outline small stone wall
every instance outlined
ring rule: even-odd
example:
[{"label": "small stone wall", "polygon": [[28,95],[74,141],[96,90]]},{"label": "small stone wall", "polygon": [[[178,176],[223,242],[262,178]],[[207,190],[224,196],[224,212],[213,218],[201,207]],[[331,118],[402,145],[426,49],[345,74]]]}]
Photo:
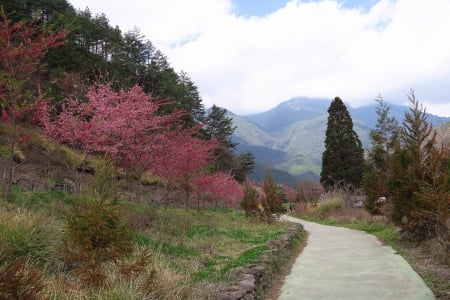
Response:
[{"label": "small stone wall", "polygon": [[257,299],[257,295],[258,287],[264,284],[265,276],[270,268],[271,266],[271,261],[279,255],[285,255],[283,250],[291,248],[294,241],[300,238],[300,237],[304,230],[301,224],[295,224],[294,226],[287,229],[286,233],[278,237],[276,240],[270,241],[267,244],[270,249],[264,252],[261,256],[259,262],[246,266],[237,272],[236,281],[228,284],[220,288],[217,299],[222,300],[248,300]]}]

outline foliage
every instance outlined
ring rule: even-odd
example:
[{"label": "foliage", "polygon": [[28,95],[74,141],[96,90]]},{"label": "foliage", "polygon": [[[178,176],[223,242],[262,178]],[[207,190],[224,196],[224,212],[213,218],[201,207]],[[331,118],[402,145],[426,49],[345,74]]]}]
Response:
[{"label": "foliage", "polygon": [[184,192],[184,203],[187,207],[190,198],[195,190],[193,181],[197,178],[204,176],[205,169],[213,159],[213,152],[217,144],[214,139],[208,140],[201,139],[195,136],[197,132],[196,128],[174,131],[167,133],[167,138],[160,145],[161,147],[158,152],[152,153],[157,157],[153,168],[154,172],[168,181],[173,186]]},{"label": "foliage", "polygon": [[366,208],[372,213],[378,213],[375,203],[379,197],[388,197],[388,179],[390,176],[390,172],[391,158],[395,149],[398,145],[399,139],[399,126],[395,118],[390,115],[390,106],[386,104],[380,96],[376,100],[379,106],[376,108],[377,120],[375,129],[371,130],[370,135],[372,146],[368,154],[366,162],[366,168],[364,176],[364,188],[367,196],[365,204]]},{"label": "foliage", "polygon": [[33,110],[38,98],[43,95],[33,93],[34,84],[32,75],[37,72],[41,60],[49,49],[58,47],[62,45],[62,39],[66,36],[64,31],[54,34],[47,30],[38,26],[32,22],[28,23],[20,22],[13,24],[2,11],[1,13],[0,28],[0,103],[1,115],[0,124],[4,124],[9,156],[5,170],[6,175],[3,180],[3,197],[9,201],[15,171],[14,154],[17,145],[24,141],[26,137],[17,126],[22,119]]},{"label": "foliage", "polygon": [[[237,200],[242,198],[243,190],[242,186],[229,174],[224,173],[220,172],[210,174],[208,173],[201,175],[193,180],[193,184],[195,189],[199,203],[201,199],[205,199],[215,203],[216,207],[220,205],[227,207],[232,207],[236,206]],[[198,204],[197,209],[201,206]]]},{"label": "foliage", "polygon": [[345,205],[344,200],[342,199],[333,199],[335,200],[330,200],[319,204],[310,211],[310,214],[315,217],[322,219],[325,218],[335,211],[338,211],[344,209]]},{"label": "foliage", "polygon": [[309,204],[317,203],[319,200],[319,198],[323,192],[323,188],[320,186],[319,182],[317,182],[310,180],[301,180],[298,184],[296,196],[296,202],[300,202],[304,204],[304,205]]},{"label": "foliage", "polygon": [[405,119],[402,124],[400,145],[396,150],[393,156],[392,174],[389,187],[392,196],[394,221],[401,225],[409,237],[414,240],[421,240],[432,237],[441,232],[446,233],[448,230],[445,224],[449,215],[449,209],[448,162],[449,158],[448,149],[445,145],[438,146],[436,139],[436,133],[433,127],[428,123],[425,109],[416,98],[412,90],[409,96],[410,111],[405,114]]},{"label": "foliage", "polygon": [[229,116],[227,110],[214,105],[213,105],[207,114],[203,119],[203,131],[206,138],[208,139],[215,138],[218,142],[217,146],[214,152],[215,158],[214,156],[213,171],[230,172],[241,184],[245,181],[247,174],[253,170],[254,166],[254,156],[249,152],[242,153],[240,156],[233,153],[233,152],[238,143],[233,142],[232,139],[233,134],[236,128],[233,124],[233,118]]},{"label": "foliage", "polygon": [[42,0],[38,1],[22,0],[20,1],[7,1],[3,4],[6,14],[11,15],[15,22],[32,19],[55,31],[68,29],[65,46],[49,51],[43,61],[49,66],[42,79],[42,88],[52,100],[51,105],[51,110],[58,110],[60,101],[70,94],[83,95],[86,89],[92,82],[112,82],[116,91],[120,88],[129,89],[135,85],[141,86],[145,92],[159,98],[170,99],[172,103],[169,110],[167,106],[163,113],[169,113],[173,110],[182,110],[186,113],[183,117],[183,121],[187,128],[197,124],[203,115],[203,105],[198,89],[186,73],[182,72],[177,74],[170,65],[165,55],[152,44],[137,28],[123,33],[120,28],[111,25],[105,14],[92,14],[88,9],[77,11],[65,0]]},{"label": "foliage", "polygon": [[356,188],[361,187],[364,162],[364,151],[361,143],[356,133],[353,129],[353,121],[346,107],[340,98],[336,97],[332,102],[328,110],[329,115],[327,125],[325,141],[325,148],[322,158],[322,168],[320,181],[325,189],[344,187]]},{"label": "foliage", "polygon": [[0,268],[0,299],[24,299],[35,300],[42,299],[42,293],[45,286],[39,269],[26,263],[26,259],[22,257],[17,259],[9,265],[4,268]]},{"label": "foliage", "polygon": [[285,212],[285,207],[284,209],[281,196],[279,192],[280,192],[272,177],[270,173],[270,169],[267,167],[265,179],[262,187],[264,194],[262,197],[261,203],[263,210],[263,214],[262,212],[263,217],[267,222],[271,223],[274,219],[279,217],[279,215]]},{"label": "foliage", "polygon": [[242,200],[240,204],[243,209],[244,209],[246,216],[250,216],[255,217],[260,213],[259,202],[259,198],[260,196],[258,191],[254,186],[247,182],[245,185],[244,194]]},{"label": "foliage", "polygon": [[221,146],[228,150],[233,150],[236,145],[231,139],[232,136],[236,128],[233,124],[232,118],[227,116],[227,110],[219,107],[215,105],[213,105],[204,120],[204,126],[203,128],[207,137],[210,138],[214,138],[218,140]]},{"label": "foliage", "polygon": [[101,263],[110,260],[116,260],[129,253],[132,247],[132,234],[128,227],[123,220],[123,214],[120,206],[115,202],[99,198],[87,199],[82,198],[74,202],[67,214],[66,219],[67,244],[66,249],[68,257],[75,265],[79,274],[86,282],[90,282],[95,285],[101,284],[106,278],[101,270]]},{"label": "foliage", "polygon": [[248,151],[244,152],[239,155],[234,157],[235,162],[232,170],[231,170],[234,177],[238,182],[242,183],[246,180],[248,175],[254,171],[255,165],[255,157],[252,152]]},{"label": "foliage", "polygon": [[[86,102],[71,99],[54,121],[50,120],[46,107],[42,107],[41,118],[47,136],[60,142],[66,143],[76,148],[81,148],[86,154],[94,152],[104,153],[114,160],[115,164],[129,172],[133,172],[137,175],[139,183],[145,171],[155,167],[156,161],[161,158],[158,154],[163,152],[163,148],[167,139],[166,132],[170,126],[174,126],[182,114],[176,112],[162,116],[157,113],[160,107],[168,104],[152,98],[144,93],[140,87],[136,86],[128,91],[122,90],[118,92],[113,91],[110,85],[102,84],[91,85],[87,96],[90,101]],[[140,195],[140,183],[137,190]]]}]

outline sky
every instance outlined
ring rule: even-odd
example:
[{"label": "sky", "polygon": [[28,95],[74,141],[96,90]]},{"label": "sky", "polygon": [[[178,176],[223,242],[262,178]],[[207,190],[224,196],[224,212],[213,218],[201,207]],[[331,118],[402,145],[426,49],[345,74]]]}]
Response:
[{"label": "sky", "polygon": [[87,6],[93,14],[104,13],[112,26],[119,26],[123,33],[136,27],[159,49],[166,55],[171,66],[178,72],[185,71],[198,87],[205,107],[215,104],[241,115],[265,111],[284,101],[301,96],[332,99],[337,96],[353,107],[375,103],[374,99],[380,94],[387,102],[395,104],[408,104],[407,94],[413,89],[417,98],[424,104],[428,112],[442,116],[450,116],[450,0],[188,0],[68,0],[75,8],[84,10]]}]

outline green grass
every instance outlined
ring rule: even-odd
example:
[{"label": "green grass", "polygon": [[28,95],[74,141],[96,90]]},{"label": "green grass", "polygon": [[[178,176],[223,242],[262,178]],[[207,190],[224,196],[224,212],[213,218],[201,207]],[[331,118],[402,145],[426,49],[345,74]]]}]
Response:
[{"label": "green grass", "polygon": [[[265,223],[253,221],[245,217],[243,213],[238,213],[232,210],[223,209],[219,210],[204,210],[200,211],[175,208],[157,208],[153,214],[150,228],[142,230],[138,235],[138,244],[154,247],[155,251],[160,251],[164,259],[177,269],[194,274],[194,281],[205,280],[219,280],[224,278],[229,270],[235,267],[242,266],[254,260],[261,253],[262,249],[266,249],[266,243],[284,233],[289,225],[284,223],[276,223],[269,225]],[[135,204],[133,209],[137,212],[145,211]]]},{"label": "green grass", "polygon": [[220,275],[222,276],[226,275],[228,271],[239,266],[242,266],[255,262],[261,255],[265,250],[269,250],[269,247],[266,245],[261,245],[256,247],[255,247],[246,251],[223,267],[220,271]]},{"label": "green grass", "polygon": [[22,208],[0,207],[0,264],[11,263],[14,259],[25,256],[31,261],[42,264],[48,262],[52,259],[52,247],[59,238],[59,232],[58,228],[46,213]]}]

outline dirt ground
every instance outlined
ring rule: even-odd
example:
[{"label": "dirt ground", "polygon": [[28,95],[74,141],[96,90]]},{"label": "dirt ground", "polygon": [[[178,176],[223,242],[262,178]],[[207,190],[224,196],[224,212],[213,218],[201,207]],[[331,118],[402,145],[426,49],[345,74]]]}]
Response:
[{"label": "dirt ground", "polygon": [[439,258],[429,245],[423,245],[419,246],[404,242],[400,246],[400,250],[402,255],[419,275],[423,278],[435,295],[436,299],[450,300],[450,266],[441,262]]}]

